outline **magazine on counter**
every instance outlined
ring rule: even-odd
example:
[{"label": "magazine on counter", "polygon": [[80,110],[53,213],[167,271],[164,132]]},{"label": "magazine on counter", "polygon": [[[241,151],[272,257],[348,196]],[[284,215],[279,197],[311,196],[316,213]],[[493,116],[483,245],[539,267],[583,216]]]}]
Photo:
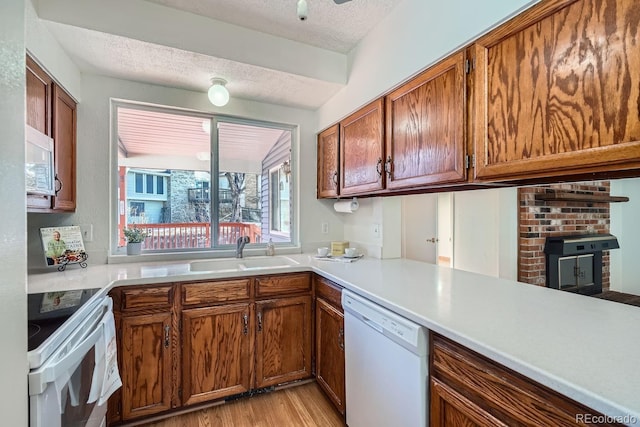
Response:
[{"label": "magazine on counter", "polygon": [[81,230],[79,226],[62,226],[60,227],[48,227],[40,229],[41,238],[45,259],[47,265],[60,267],[68,264],[79,263],[84,267],[86,264],[87,255],[84,247]]}]

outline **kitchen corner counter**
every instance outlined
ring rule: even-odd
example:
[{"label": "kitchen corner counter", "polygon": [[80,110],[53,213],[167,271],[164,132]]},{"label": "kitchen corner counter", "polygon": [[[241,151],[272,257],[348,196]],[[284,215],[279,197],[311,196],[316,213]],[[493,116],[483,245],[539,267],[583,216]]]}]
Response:
[{"label": "kitchen corner counter", "polygon": [[595,410],[612,417],[625,417],[623,423],[640,425],[640,370],[637,365],[640,348],[640,308],[545,288],[404,259],[383,260],[364,258],[352,263],[319,261],[308,255],[286,255],[299,262],[297,266],[259,271],[242,271],[229,273],[191,272],[188,262],[118,264],[89,266],[85,269],[69,267],[67,271],[28,275],[28,293],[100,287],[106,292],[115,286],[195,280],[262,274],[275,274],[298,271],[313,271],[361,295]]}]

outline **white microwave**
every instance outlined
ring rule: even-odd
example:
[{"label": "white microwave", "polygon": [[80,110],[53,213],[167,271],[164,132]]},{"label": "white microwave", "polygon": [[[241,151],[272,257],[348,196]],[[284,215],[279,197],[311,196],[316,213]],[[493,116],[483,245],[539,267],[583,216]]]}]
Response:
[{"label": "white microwave", "polygon": [[25,135],[26,139],[26,153],[25,166],[26,190],[28,194],[55,195],[54,180],[54,140],[31,126],[26,125]]}]

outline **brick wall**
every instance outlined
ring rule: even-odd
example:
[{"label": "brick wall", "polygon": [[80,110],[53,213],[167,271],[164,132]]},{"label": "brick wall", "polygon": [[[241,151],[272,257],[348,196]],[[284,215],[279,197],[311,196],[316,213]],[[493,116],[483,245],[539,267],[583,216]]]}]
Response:
[{"label": "brick wall", "polygon": [[[610,192],[610,181],[592,181],[588,182],[555,184],[519,188],[518,192],[519,206],[519,235],[518,280],[524,282],[546,287],[544,246],[546,237],[552,236],[609,233],[610,225],[610,210],[609,203],[603,203],[568,201],[544,201],[535,199],[535,195],[540,193],[563,192],[570,192],[590,195],[595,194],[608,196]],[[603,290],[609,288],[609,251],[603,251]]]}]

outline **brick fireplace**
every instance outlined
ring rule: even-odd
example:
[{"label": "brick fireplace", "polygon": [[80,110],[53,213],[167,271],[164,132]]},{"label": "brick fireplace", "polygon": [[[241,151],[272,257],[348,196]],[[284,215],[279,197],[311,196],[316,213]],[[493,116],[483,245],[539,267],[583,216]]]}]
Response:
[{"label": "brick fireplace", "polygon": [[[610,211],[609,202],[598,201],[599,198],[610,196],[610,181],[591,181],[587,182],[554,184],[518,188],[519,208],[519,235],[518,280],[524,282],[542,286],[546,285],[545,255],[544,250],[546,238],[559,236],[610,233]],[[609,252],[605,251],[602,258],[602,289],[608,291],[610,284],[609,267],[610,263]],[[561,195],[567,195],[574,200],[563,200]]]}]

